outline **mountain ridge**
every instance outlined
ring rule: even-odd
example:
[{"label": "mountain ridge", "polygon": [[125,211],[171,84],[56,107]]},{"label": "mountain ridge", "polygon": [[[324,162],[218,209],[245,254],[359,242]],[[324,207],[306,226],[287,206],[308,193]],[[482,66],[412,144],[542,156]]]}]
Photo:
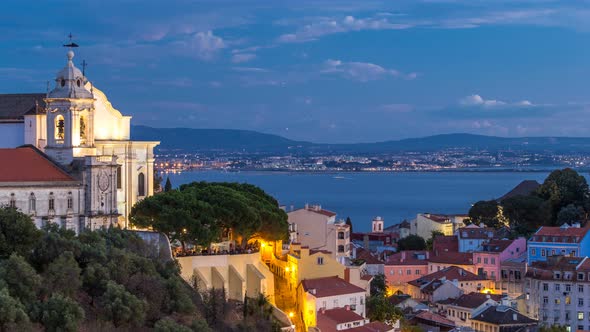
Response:
[{"label": "mountain ridge", "polygon": [[157,140],[162,141],[158,151],[197,152],[256,153],[302,154],[315,153],[350,153],[354,154],[371,153],[386,153],[414,151],[419,152],[434,151],[449,149],[503,151],[507,150],[535,152],[547,151],[560,152],[581,152],[590,151],[590,137],[563,137],[555,136],[533,137],[502,137],[463,133],[439,134],[430,136],[397,140],[392,140],[370,143],[316,143],[292,140],[278,135],[265,133],[249,130],[227,129],[164,128],[157,128],[146,126],[132,126],[131,135],[133,140]]}]

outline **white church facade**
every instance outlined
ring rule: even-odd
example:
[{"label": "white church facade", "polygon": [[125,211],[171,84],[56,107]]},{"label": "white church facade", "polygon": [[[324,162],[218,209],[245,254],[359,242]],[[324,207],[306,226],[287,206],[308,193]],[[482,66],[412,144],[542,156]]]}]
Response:
[{"label": "white church facade", "polygon": [[[131,207],[138,201],[153,194],[154,182],[154,148],[160,143],[155,141],[130,141],[130,116],[125,116],[113,107],[103,92],[94,87],[73,63],[74,53],[70,50],[67,54],[67,64],[56,76],[54,89],[46,94],[0,94],[0,172],[7,175],[0,177],[0,205],[11,205],[33,216],[38,227],[47,222],[55,222],[77,231],[87,228],[94,229],[111,225],[128,226],[127,220]],[[44,176],[37,171],[35,163],[41,167],[54,176]],[[12,159],[18,160],[18,165],[10,164]],[[22,173],[14,166],[22,168]]]}]

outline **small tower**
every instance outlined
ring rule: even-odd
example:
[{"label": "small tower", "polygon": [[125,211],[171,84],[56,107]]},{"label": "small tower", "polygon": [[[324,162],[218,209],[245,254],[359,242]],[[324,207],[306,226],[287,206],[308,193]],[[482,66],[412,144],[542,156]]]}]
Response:
[{"label": "small tower", "polygon": [[383,217],[378,216],[374,218],[372,222],[372,232],[375,233],[382,233],[383,231],[383,226],[384,222],[382,218]]},{"label": "small tower", "polygon": [[57,162],[64,165],[70,164],[74,157],[93,154],[94,142],[93,128],[94,98],[92,93],[85,88],[87,80],[79,69],[73,65],[74,52],[70,49],[67,53],[67,65],[57,73],[55,88],[47,94],[45,101],[47,106],[47,140],[46,153]]}]

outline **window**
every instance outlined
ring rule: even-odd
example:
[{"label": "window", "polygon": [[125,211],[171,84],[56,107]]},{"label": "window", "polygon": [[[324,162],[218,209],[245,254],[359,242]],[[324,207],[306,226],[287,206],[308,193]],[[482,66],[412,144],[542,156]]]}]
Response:
[{"label": "window", "polygon": [[[84,116],[81,116],[79,120],[79,130],[80,142],[83,144],[87,143],[86,142],[86,120]],[[79,81],[78,82],[79,84]]]},{"label": "window", "polygon": [[55,119],[54,128],[54,139],[58,140],[59,141],[63,141],[65,136],[65,121],[63,116],[62,115],[58,115]]},{"label": "window", "polygon": [[543,298],[543,302],[544,304],[548,304],[549,303],[548,298],[549,297],[545,296]]},{"label": "window", "polygon": [[582,298],[578,298],[578,306],[583,307],[584,305],[584,299]]},{"label": "window", "polygon": [[583,293],[584,291],[584,285],[578,285],[578,291],[579,293]]},{"label": "window", "polygon": [[49,195],[49,200],[48,202],[49,210],[52,211],[55,209],[55,201],[52,191]]},{"label": "window", "polygon": [[567,292],[571,292],[571,286],[570,284],[566,284],[565,287],[565,291]]},{"label": "window", "polygon": [[[578,273],[577,275],[577,279],[580,280],[584,280],[584,273]],[[581,286],[583,287],[583,285],[578,285]]]},{"label": "window", "polygon": [[477,263],[481,263],[481,257],[478,257],[477,259]]},{"label": "window", "polygon": [[488,258],[484,258],[484,264],[488,264]]},{"label": "window", "polygon": [[399,269],[399,275],[403,275],[403,270],[401,269]]},{"label": "window", "polygon": [[571,256],[575,257],[577,252],[575,251],[577,250],[573,250],[570,252],[570,256]]},{"label": "window", "polygon": [[554,278],[557,279],[561,279],[561,275],[560,272],[555,272],[554,274]]},{"label": "window", "polygon": [[571,298],[570,296],[566,296],[565,299],[565,303],[566,305],[570,305],[571,303]]},{"label": "window", "polygon": [[536,255],[536,249],[532,248],[531,251],[531,255],[534,256]]},{"label": "window", "polygon": [[30,213],[34,213],[36,210],[36,199],[34,193],[30,193],[29,198],[29,211]]},{"label": "window", "polygon": [[117,172],[116,182],[117,186],[117,189],[121,189],[122,187],[122,167],[123,166],[119,165],[117,167],[116,173]]},{"label": "window", "polygon": [[15,194],[13,193],[11,193],[10,202],[9,204],[11,208],[16,208],[16,203]]},{"label": "window", "polygon": [[501,270],[501,275],[502,279],[504,279],[508,278],[508,274],[506,270]]},{"label": "window", "polygon": [[73,209],[73,197],[71,192],[68,193],[67,202],[67,208],[69,209]]},{"label": "window", "polygon": [[415,275],[420,275],[420,270],[415,270]]},{"label": "window", "polygon": [[411,271],[409,268],[406,272],[407,275],[411,275]]},{"label": "window", "polygon": [[318,265],[322,265],[324,264],[323,257],[318,257],[317,259],[317,263]]},{"label": "window", "polygon": [[521,280],[521,271],[514,271],[514,274],[515,280]]},{"label": "window", "polygon": [[145,176],[143,173],[139,173],[138,176],[138,196],[145,196]]},{"label": "window", "polygon": [[495,264],[495,258],[491,258],[491,264]]},{"label": "window", "polygon": [[555,249],[552,249],[551,251],[551,255],[554,256],[555,256]]},{"label": "window", "polygon": [[545,249],[542,249],[541,252],[541,256],[544,257],[546,256],[546,252]]},{"label": "window", "polygon": [[554,288],[556,292],[557,291],[560,291],[561,289],[560,284],[555,284]]},{"label": "window", "polygon": [[555,304],[560,304],[561,303],[560,298],[555,298],[554,301]]},{"label": "window", "polygon": [[491,273],[491,277],[495,279],[495,271],[492,270]]},{"label": "window", "polygon": [[390,275],[394,275],[394,271],[392,268],[390,271]]},{"label": "window", "polygon": [[338,239],[344,239],[344,232],[338,232]]},{"label": "window", "polygon": [[343,253],[344,251],[344,245],[338,245],[338,251],[339,253]]}]

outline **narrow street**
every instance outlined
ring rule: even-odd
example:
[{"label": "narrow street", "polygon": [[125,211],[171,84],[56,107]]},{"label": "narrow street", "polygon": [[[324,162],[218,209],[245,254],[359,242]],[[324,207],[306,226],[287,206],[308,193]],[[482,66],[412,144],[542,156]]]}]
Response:
[{"label": "narrow street", "polygon": [[287,314],[294,313],[293,317],[290,317],[292,321],[296,328],[296,332],[303,332],[303,325],[301,319],[297,313],[296,308],[296,303],[294,295],[295,293],[295,289],[291,294],[287,280],[274,274],[275,298],[276,306]]}]

